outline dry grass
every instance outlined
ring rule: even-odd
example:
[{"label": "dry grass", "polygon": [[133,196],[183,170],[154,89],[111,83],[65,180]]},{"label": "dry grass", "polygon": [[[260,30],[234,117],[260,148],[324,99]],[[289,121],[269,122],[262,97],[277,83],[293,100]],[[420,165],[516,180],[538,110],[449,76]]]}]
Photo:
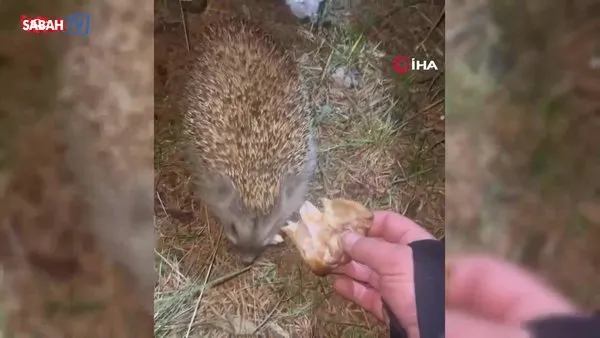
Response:
[{"label": "dry grass", "polygon": [[[180,28],[157,36],[157,67],[162,79],[157,85],[156,106],[156,210],[159,241],[157,248],[157,264],[160,276],[155,296],[155,337],[184,337],[250,335],[291,337],[300,336],[380,337],[387,329],[371,316],[333,293],[330,279],[316,277],[306,268],[290,243],[271,248],[251,268],[243,268],[221,232],[217,222],[192,194],[193,188],[178,139],[178,116],[172,105],[176,95],[178,62],[186,51]],[[443,145],[429,135],[437,133],[432,126],[442,124],[442,105],[432,105],[431,95],[441,95],[438,87],[428,82],[413,84],[414,78],[406,77],[400,82],[390,73],[389,56],[378,41],[366,34],[338,26],[316,31],[300,24],[288,14],[273,24],[283,36],[295,36],[291,47],[295,51],[305,80],[311,89],[320,150],[318,172],[311,190],[311,201],[320,196],[353,198],[375,209],[391,209],[410,215],[438,236],[443,235]],[[350,88],[338,84],[330,75],[341,66],[358,74],[360,86]],[[248,1],[247,7],[256,10],[249,15],[272,19],[277,10],[262,8]],[[208,10],[213,15],[227,10],[223,6]],[[190,15],[190,26],[202,19]],[[422,35],[421,42],[426,37],[428,28],[425,24]]]},{"label": "dry grass", "polygon": [[454,38],[448,49],[448,72],[452,81],[448,87],[448,141],[447,226],[451,234],[450,249],[454,251],[489,251],[530,267],[546,277],[564,292],[586,308],[600,307],[597,287],[600,283],[600,265],[597,241],[599,237],[600,181],[597,174],[600,167],[600,140],[597,135],[600,125],[600,69],[592,63],[599,57],[596,37],[600,34],[599,7],[591,1],[571,5],[567,2],[531,2],[516,5],[500,1],[490,5],[480,1],[472,9],[449,3],[450,22],[454,24],[447,33]]}]

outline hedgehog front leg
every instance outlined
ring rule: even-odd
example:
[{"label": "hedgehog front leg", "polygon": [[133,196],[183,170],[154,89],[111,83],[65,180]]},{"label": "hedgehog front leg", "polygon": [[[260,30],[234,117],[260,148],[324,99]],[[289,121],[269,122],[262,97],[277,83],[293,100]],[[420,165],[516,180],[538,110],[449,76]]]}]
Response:
[{"label": "hedgehog front leg", "polygon": [[269,243],[269,245],[278,245],[284,242],[284,241],[283,237],[279,234],[276,234],[276,235],[272,237]]}]

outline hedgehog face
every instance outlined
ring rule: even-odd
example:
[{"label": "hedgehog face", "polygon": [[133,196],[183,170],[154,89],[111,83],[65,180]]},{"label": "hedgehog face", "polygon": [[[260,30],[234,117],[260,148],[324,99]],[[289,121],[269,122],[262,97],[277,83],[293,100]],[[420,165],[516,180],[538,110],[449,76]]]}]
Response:
[{"label": "hedgehog face", "polygon": [[282,181],[281,189],[276,197],[275,202],[272,208],[262,215],[252,215],[239,211],[242,209],[237,209],[237,215],[244,215],[247,217],[238,217],[239,222],[232,223],[232,236],[240,253],[241,259],[243,263],[248,264],[252,263],[264,249],[267,245],[279,243],[274,239],[293,213],[298,211],[306,196],[308,189],[309,175],[299,174],[287,175]]},{"label": "hedgehog face", "polygon": [[[304,170],[300,173],[288,174],[282,178],[279,192],[272,207],[262,212],[252,212],[244,206],[237,190],[229,179],[221,175],[204,175],[200,189],[203,201],[208,204],[212,211],[218,218],[228,239],[239,253],[243,263],[250,264],[256,259],[269,244],[273,244],[274,239],[291,215],[299,209],[303,202],[308,189],[308,184],[311,174],[311,170]],[[304,169],[312,169],[308,167]]]},{"label": "hedgehog face", "polygon": [[230,191],[232,198],[224,211],[224,218],[221,218],[227,237],[239,253],[243,264],[251,264],[269,244],[275,244],[274,239],[289,218],[302,204],[308,189],[309,176],[304,174],[287,175],[282,181],[281,187],[272,207],[262,212],[250,212],[243,204],[234,191]]},{"label": "hedgehog face", "polygon": [[219,220],[227,237],[240,254],[242,261],[247,264],[252,263],[269,244],[276,244],[274,240],[283,226],[293,213],[298,211],[305,199],[309,183],[316,168],[317,160],[317,146],[314,137],[310,135],[306,157],[299,167],[289,167],[288,172],[284,174],[277,180],[278,188],[273,190],[276,195],[268,199],[274,201],[258,210],[246,206],[243,202],[241,192],[227,175],[220,171],[207,170],[206,166],[194,160],[199,159],[191,153],[191,157],[197,169],[195,175],[197,179],[199,196]]}]

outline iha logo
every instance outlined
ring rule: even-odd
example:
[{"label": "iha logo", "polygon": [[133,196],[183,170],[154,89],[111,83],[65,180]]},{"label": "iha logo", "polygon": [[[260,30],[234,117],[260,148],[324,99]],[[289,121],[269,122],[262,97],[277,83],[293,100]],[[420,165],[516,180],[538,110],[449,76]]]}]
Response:
[{"label": "iha logo", "polygon": [[86,36],[89,34],[90,24],[90,15],[83,13],[73,13],[62,18],[52,19],[40,16],[34,17],[28,17],[24,15],[21,16],[21,27],[23,31],[35,33],[37,34],[51,32],[63,32],[69,34],[81,35]]},{"label": "iha logo", "polygon": [[406,73],[410,71],[422,71],[439,70],[434,60],[420,60],[406,56],[399,56],[394,59],[393,64],[394,68],[397,72],[402,74]]}]

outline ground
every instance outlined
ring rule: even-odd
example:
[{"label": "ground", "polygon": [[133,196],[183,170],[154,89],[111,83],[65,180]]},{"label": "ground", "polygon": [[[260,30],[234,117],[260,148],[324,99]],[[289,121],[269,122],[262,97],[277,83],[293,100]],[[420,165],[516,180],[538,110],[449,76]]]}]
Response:
[{"label": "ground", "polygon": [[[447,44],[447,97],[446,226],[449,253],[481,252],[492,253],[523,265],[538,273],[582,307],[588,309],[600,308],[600,248],[597,244],[600,237],[600,141],[598,132],[600,125],[600,75],[597,37],[600,32],[597,4],[586,0],[573,9],[561,1],[547,7],[531,5],[527,9],[500,1],[496,5],[498,25],[506,34],[498,40],[485,34],[492,31],[490,24],[467,30],[466,38]],[[448,2],[448,13],[452,13],[446,33],[448,37],[469,25],[470,9],[461,8],[454,2]],[[475,57],[486,53],[486,44],[496,44],[496,50],[504,50],[504,55],[492,62],[489,69],[475,65]]]},{"label": "ground", "polygon": [[[363,5],[350,8],[350,15],[341,20],[349,9],[329,7],[326,12],[333,21],[320,29],[294,19],[283,1],[212,2],[202,15],[190,14],[187,27],[193,45],[197,27],[215,17],[235,11],[261,23],[294,51],[315,102],[319,152],[318,174],[309,194],[314,203],[321,196],[355,199],[374,209],[392,209],[415,219],[439,238],[444,235],[444,123],[443,119],[444,79],[441,71],[418,76],[396,75],[392,66],[393,57],[403,54],[437,60],[437,66],[443,65],[443,4],[404,4],[385,0],[375,5]],[[268,336],[380,336],[387,328],[367,313],[333,293],[330,279],[316,277],[307,268],[289,242],[268,250],[254,266],[244,269],[230,248],[216,221],[201,203],[192,196],[193,187],[178,138],[178,116],[173,104],[178,85],[172,81],[182,70],[181,60],[187,51],[182,27],[178,24],[167,25],[157,19],[156,52],[157,69],[155,118],[156,138],[156,214],[159,242],[157,246],[159,278],[155,296],[155,337],[224,336],[235,334],[256,334]],[[358,87],[348,87],[335,82],[330,74],[341,67],[356,70],[361,82]]]}]

